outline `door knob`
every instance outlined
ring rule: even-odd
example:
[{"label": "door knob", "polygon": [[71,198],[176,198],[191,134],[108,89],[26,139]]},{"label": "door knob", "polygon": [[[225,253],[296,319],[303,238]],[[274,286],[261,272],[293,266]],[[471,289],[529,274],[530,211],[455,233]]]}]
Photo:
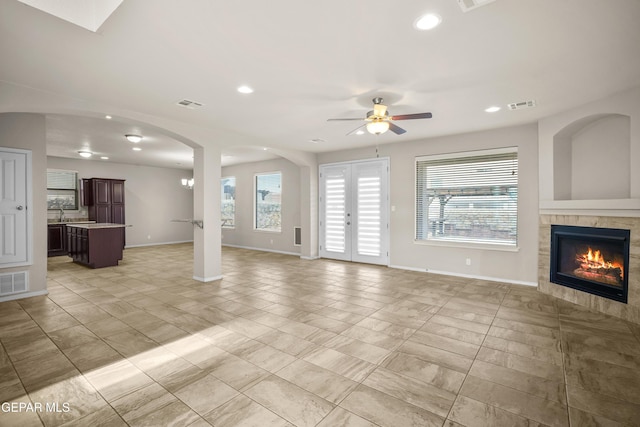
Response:
[{"label": "door knob", "polygon": [[350,222],[345,223],[348,225],[350,225]]},{"label": "door knob", "polygon": [[23,211],[23,207],[22,205],[18,205],[16,208],[16,209],[21,211],[22,209]]}]

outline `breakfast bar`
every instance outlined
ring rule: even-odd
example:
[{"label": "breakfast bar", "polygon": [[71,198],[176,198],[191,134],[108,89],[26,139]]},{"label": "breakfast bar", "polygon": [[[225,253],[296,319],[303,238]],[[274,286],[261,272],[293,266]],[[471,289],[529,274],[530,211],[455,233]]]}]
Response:
[{"label": "breakfast bar", "polygon": [[124,224],[106,223],[80,224],[72,223],[74,224],[67,224],[67,241],[68,253],[74,262],[93,268],[99,268],[113,266],[117,266],[119,261],[123,259],[124,237],[124,228],[128,226]]}]

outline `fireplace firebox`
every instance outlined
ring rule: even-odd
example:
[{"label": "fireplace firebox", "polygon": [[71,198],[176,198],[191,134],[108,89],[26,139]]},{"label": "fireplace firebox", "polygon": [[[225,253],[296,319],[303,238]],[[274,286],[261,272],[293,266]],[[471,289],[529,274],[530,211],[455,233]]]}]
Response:
[{"label": "fireplace firebox", "polygon": [[550,282],[565,286],[621,302],[627,303],[628,285],[628,272],[630,237],[630,230],[619,229],[555,225],[551,225],[551,237]]}]

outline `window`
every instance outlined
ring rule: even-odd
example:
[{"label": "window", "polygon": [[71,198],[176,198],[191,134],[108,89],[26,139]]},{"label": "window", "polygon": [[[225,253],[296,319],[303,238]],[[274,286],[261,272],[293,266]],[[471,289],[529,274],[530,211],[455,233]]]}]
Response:
[{"label": "window", "polygon": [[225,177],[221,179],[221,212],[222,228],[235,228],[235,201],[236,179],[235,177]]},{"label": "window", "polygon": [[78,210],[78,181],[77,172],[64,170],[55,170],[49,169],[47,172],[47,210]]},{"label": "window", "polygon": [[273,173],[259,174],[255,176],[255,221],[254,226],[255,230],[281,232],[281,172],[275,172]]},{"label": "window", "polygon": [[516,147],[511,148],[422,157],[416,158],[416,241],[432,241],[467,242],[515,246],[517,242],[518,159]]}]

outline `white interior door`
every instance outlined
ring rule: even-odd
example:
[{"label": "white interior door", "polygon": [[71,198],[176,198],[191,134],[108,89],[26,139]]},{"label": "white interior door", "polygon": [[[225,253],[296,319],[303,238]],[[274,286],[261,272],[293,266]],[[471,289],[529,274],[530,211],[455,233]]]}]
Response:
[{"label": "white interior door", "polygon": [[27,184],[27,176],[28,154],[20,150],[0,149],[0,266],[19,265],[28,262],[28,257]]},{"label": "white interior door", "polygon": [[389,256],[388,251],[388,159],[377,159],[376,160],[328,165],[321,165],[320,170],[320,257],[349,261],[387,265]]}]

